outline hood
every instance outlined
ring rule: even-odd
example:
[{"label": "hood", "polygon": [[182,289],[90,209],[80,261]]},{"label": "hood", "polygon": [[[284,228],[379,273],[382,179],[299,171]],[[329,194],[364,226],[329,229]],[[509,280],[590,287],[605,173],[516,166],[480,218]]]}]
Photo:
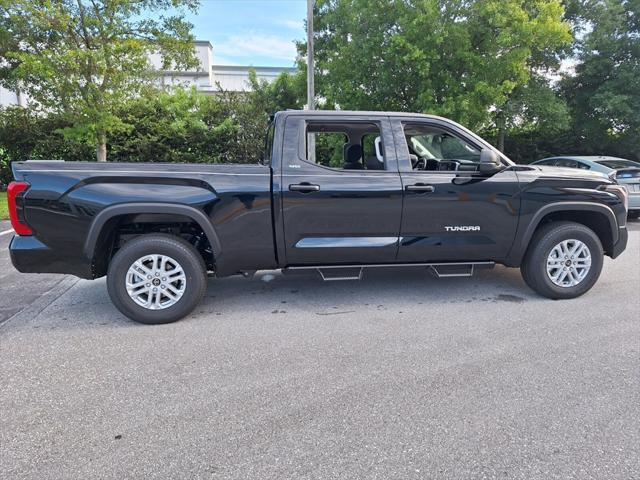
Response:
[{"label": "hood", "polygon": [[537,165],[529,165],[531,168],[539,171],[541,177],[548,178],[561,178],[574,179],[595,180],[610,179],[606,173],[596,172],[586,170],[571,168]]}]

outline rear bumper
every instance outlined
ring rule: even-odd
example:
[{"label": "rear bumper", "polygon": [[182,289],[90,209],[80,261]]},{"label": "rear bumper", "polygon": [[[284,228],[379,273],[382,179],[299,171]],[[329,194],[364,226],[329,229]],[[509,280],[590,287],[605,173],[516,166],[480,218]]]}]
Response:
[{"label": "rear bumper", "polygon": [[9,247],[11,260],[14,266],[19,272],[26,273],[50,273],[71,274],[83,278],[89,279],[93,278],[90,265],[91,264],[82,262],[76,257],[69,256],[53,250],[33,236],[25,236],[15,235],[12,239]]},{"label": "rear bumper", "polygon": [[640,210],[640,193],[631,193],[629,196],[629,205],[628,209],[631,210]]},{"label": "rear bumper", "polygon": [[619,256],[626,248],[628,239],[628,232],[626,226],[622,226],[624,227],[619,227],[619,231],[618,240],[613,246],[611,253],[611,258],[615,258]]}]

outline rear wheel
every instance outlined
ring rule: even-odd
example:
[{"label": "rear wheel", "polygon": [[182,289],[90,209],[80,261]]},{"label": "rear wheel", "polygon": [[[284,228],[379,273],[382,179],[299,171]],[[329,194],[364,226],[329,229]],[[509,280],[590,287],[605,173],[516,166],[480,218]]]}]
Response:
[{"label": "rear wheel", "polygon": [[203,259],[195,248],[186,241],[180,238],[162,234],[148,234],[136,238],[126,243],[116,254],[110,262],[107,278],[108,291],[112,301],[118,310],[131,319],[146,324],[161,324],[176,321],[187,315],[198,305],[206,290],[206,269]]},{"label": "rear wheel", "polygon": [[634,210],[628,212],[628,218],[632,219],[636,219],[640,217],[640,210]]},{"label": "rear wheel", "polygon": [[578,297],[591,289],[599,277],[603,263],[603,251],[601,243],[597,235],[589,228],[581,224],[570,222],[554,222],[540,228],[534,236],[521,267],[523,277],[528,286],[543,296],[554,299],[565,299]]}]

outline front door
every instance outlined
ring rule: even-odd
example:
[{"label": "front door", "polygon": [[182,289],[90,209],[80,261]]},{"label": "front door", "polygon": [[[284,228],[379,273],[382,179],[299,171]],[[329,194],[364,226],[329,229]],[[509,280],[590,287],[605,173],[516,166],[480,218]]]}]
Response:
[{"label": "front door", "polygon": [[291,265],[310,265],[392,263],[397,255],[402,205],[402,189],[388,117],[341,116],[338,120],[335,115],[325,116],[317,113],[308,115],[291,115],[287,119],[282,160],[281,194],[286,250],[286,264]]},{"label": "front door", "polygon": [[404,204],[398,260],[402,262],[430,262],[499,260],[507,255],[515,237],[519,208],[519,187],[516,173],[510,168],[491,176],[484,176],[479,173],[480,150],[487,147],[482,140],[454,123],[441,119],[399,119],[392,119],[404,192]]}]

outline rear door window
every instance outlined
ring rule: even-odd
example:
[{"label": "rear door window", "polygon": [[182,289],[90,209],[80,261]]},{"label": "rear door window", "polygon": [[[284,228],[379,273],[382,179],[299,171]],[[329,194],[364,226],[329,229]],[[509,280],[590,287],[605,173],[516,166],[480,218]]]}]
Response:
[{"label": "rear door window", "polygon": [[333,122],[309,121],[306,125],[305,137],[306,141],[304,161],[325,167],[341,170],[385,170],[385,162],[380,128],[376,123],[354,122]]}]

